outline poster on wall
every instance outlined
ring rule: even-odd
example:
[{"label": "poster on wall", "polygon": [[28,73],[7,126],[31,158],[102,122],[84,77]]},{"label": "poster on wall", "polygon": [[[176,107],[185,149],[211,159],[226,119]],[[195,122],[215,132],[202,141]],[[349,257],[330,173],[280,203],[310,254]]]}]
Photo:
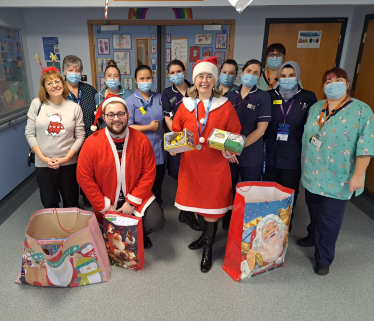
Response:
[{"label": "poster on wall", "polygon": [[166,48],[166,63],[170,63],[171,61],[171,48]]},{"label": "poster on wall", "polygon": [[321,39],[322,31],[299,31],[298,39],[297,44],[297,48],[320,48]]},{"label": "poster on wall", "polygon": [[151,54],[156,54],[157,52],[157,46],[155,45],[151,45]]},{"label": "poster on wall", "polygon": [[151,34],[151,40],[157,40],[157,35],[155,34]]},{"label": "poster on wall", "polygon": [[215,49],[227,49],[227,34],[221,33],[223,34],[216,34],[216,40]]},{"label": "poster on wall", "polygon": [[59,48],[58,37],[42,37],[45,60],[53,60],[50,58],[50,54],[53,53],[58,56],[58,60],[60,60],[60,53]]},{"label": "poster on wall", "polygon": [[181,61],[183,63],[187,63],[188,61],[188,47],[187,49],[188,42],[188,38],[172,38],[171,53],[171,59],[173,60],[177,59]]},{"label": "poster on wall", "polygon": [[99,58],[97,59],[98,63],[97,68],[98,73],[104,73],[104,72],[108,65],[108,61],[112,59],[110,58]]},{"label": "poster on wall", "polygon": [[166,34],[166,43],[171,43],[171,34]]},{"label": "poster on wall", "polygon": [[131,45],[131,35],[129,34],[113,34],[113,49],[126,49],[131,50],[132,46]]},{"label": "poster on wall", "polygon": [[212,57],[213,53],[213,47],[202,47],[202,59],[206,59],[210,57]]},{"label": "poster on wall", "polygon": [[225,52],[214,52],[214,56],[218,57],[217,58],[217,63],[219,68],[221,68],[221,67],[225,60]]},{"label": "poster on wall", "polygon": [[109,38],[98,38],[97,41],[98,54],[101,55],[109,55],[110,53],[110,47]]},{"label": "poster on wall", "polygon": [[131,74],[130,59],[130,52],[128,51],[114,51],[113,54],[113,59],[117,64],[118,69],[120,70],[121,74],[125,75],[129,75]]},{"label": "poster on wall", "polygon": [[190,49],[190,62],[195,62],[200,59],[200,47],[195,46],[191,46]]},{"label": "poster on wall", "polygon": [[133,89],[133,79],[131,78],[124,78],[123,81],[123,88],[127,89],[132,91]]},{"label": "poster on wall", "polygon": [[196,34],[195,37],[195,45],[212,45],[212,34]]}]

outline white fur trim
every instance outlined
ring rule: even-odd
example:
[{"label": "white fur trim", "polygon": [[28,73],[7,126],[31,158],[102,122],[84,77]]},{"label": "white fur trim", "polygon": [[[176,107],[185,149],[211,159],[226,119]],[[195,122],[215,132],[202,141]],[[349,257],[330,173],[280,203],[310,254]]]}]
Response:
[{"label": "white fur trim", "polygon": [[225,213],[233,208],[233,206],[229,206],[224,208],[216,209],[210,209],[202,208],[190,207],[181,205],[176,202],[175,202],[174,206],[178,208],[178,209],[192,212],[205,214],[214,215],[220,215]]},{"label": "white fur trim", "polygon": [[126,106],[126,110],[127,109],[127,105],[125,101],[125,100],[121,99],[123,98],[117,97],[111,97],[107,99],[103,102],[102,106],[102,110],[104,113],[105,106],[114,101],[116,101],[120,102]]},{"label": "white fur trim", "polygon": [[141,205],[142,201],[142,199],[136,197],[130,194],[128,194],[127,193],[126,198],[130,199],[128,200],[139,205]]},{"label": "white fur trim", "polygon": [[104,196],[105,207],[104,208],[101,212],[100,210],[100,213],[105,214],[105,212],[109,210],[111,204],[110,203],[110,199],[108,197]]},{"label": "white fur trim", "polygon": [[[222,97],[218,98],[213,97],[210,111],[212,111],[220,107],[224,104],[225,104],[228,99],[226,97]],[[186,108],[191,112],[194,111],[194,99],[193,99],[189,97],[184,97],[183,99],[183,103]],[[205,109],[207,108],[209,100],[203,100],[204,105]],[[197,97],[197,103],[198,105],[200,101]]]},{"label": "white fur trim", "polygon": [[134,210],[133,214],[138,217],[143,217],[145,212],[145,211],[153,201],[156,198],[153,194],[152,196],[146,203],[143,207],[142,211],[140,212],[139,212],[135,210]]},{"label": "white fur trim", "polygon": [[212,75],[214,78],[216,83],[218,80],[218,70],[217,66],[212,63],[208,62],[200,62],[194,67],[193,72],[193,83],[195,83],[195,80],[198,75],[204,73],[208,73]]},{"label": "white fur trim", "polygon": [[91,131],[95,132],[97,130],[97,126],[92,125],[91,127]]}]

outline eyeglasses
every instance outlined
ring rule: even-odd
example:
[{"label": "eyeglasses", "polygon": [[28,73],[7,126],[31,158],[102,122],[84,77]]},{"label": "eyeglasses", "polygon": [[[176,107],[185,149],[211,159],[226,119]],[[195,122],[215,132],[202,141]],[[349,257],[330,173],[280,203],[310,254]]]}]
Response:
[{"label": "eyeglasses", "polygon": [[283,56],[283,54],[279,53],[269,53],[268,56],[270,58],[274,58],[275,57],[280,58],[278,57],[282,58]]},{"label": "eyeglasses", "polygon": [[113,120],[115,117],[116,116],[120,119],[125,118],[126,114],[127,113],[121,112],[115,114],[113,113],[109,113],[104,115],[110,120]]},{"label": "eyeglasses", "polygon": [[54,85],[58,86],[62,84],[62,81],[60,80],[54,80],[56,81],[52,81],[45,84],[47,87],[53,87]]}]

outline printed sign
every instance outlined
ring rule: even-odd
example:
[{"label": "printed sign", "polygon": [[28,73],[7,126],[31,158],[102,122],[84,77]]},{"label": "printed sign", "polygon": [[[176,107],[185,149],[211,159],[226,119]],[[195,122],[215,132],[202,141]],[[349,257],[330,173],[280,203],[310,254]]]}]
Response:
[{"label": "printed sign", "polygon": [[299,34],[297,44],[297,48],[320,48],[321,39],[322,31],[299,31]]}]

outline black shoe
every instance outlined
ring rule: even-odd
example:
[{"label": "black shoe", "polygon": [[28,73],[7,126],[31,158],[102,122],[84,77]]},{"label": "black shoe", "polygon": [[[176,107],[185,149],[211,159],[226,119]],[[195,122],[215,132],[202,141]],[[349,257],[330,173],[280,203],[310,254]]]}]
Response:
[{"label": "black shoe", "polygon": [[188,247],[190,250],[196,250],[202,248],[204,243],[204,234],[202,234],[202,236],[198,237],[200,238],[190,244]]},{"label": "black shoe", "polygon": [[222,222],[222,226],[223,230],[227,232],[229,229],[230,224],[231,220],[231,217],[232,211],[228,211],[223,218]]},{"label": "black shoe", "polygon": [[314,272],[319,275],[327,275],[329,272],[329,266],[324,265],[319,263],[315,263],[317,264],[314,267]]},{"label": "black shoe", "polygon": [[89,201],[86,196],[87,195],[83,195],[83,199],[84,207],[88,207],[86,208],[91,207],[92,207],[91,203]]},{"label": "black shoe", "polygon": [[214,222],[205,222],[204,231],[203,252],[201,264],[201,272],[206,273],[211,269],[212,265],[212,246],[213,246],[216,233],[218,225],[218,221]]},{"label": "black shoe", "polygon": [[179,221],[188,225],[192,229],[196,231],[202,231],[202,229],[198,223],[194,213],[193,212],[181,211],[179,215]]},{"label": "black shoe", "polygon": [[307,237],[303,237],[305,238],[302,238],[297,241],[297,245],[303,247],[311,247],[315,246],[315,244],[309,241]]},{"label": "black shoe", "polygon": [[144,236],[144,248],[147,249],[152,248],[153,245],[150,238],[148,236]]}]

